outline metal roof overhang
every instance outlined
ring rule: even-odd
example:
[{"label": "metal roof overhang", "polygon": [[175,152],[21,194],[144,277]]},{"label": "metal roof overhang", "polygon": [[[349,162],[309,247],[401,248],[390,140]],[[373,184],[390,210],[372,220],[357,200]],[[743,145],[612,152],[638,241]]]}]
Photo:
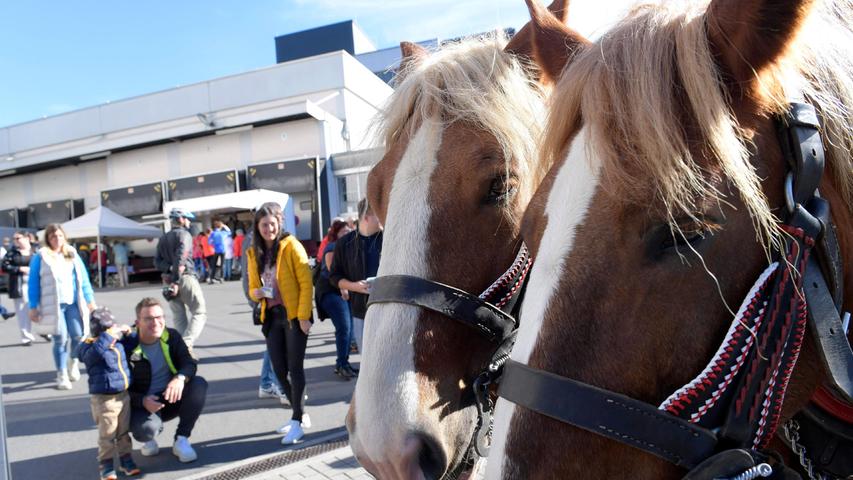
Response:
[{"label": "metal roof overhang", "polygon": [[[98,160],[115,153],[139,149],[213,135],[218,131],[244,126],[258,127],[312,118],[322,121],[333,116],[309,100],[303,100],[298,102],[270,107],[253,112],[236,115],[219,120],[216,128],[210,128],[202,124],[195,116],[178,122],[170,122],[168,127],[151,126],[141,131],[118,138],[106,138],[94,141],[84,146],[64,148],[60,150],[38,154],[14,162],[7,168],[15,170],[14,174],[30,173],[68,165],[77,165],[86,161]],[[104,152],[104,155],[83,159],[97,152]]]}]

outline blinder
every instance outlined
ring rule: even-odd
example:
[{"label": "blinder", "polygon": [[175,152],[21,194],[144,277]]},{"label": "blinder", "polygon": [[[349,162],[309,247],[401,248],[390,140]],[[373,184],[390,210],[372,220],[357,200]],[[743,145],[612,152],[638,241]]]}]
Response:
[{"label": "blinder", "polygon": [[818,187],[824,171],[824,155],[816,111],[806,103],[791,103],[788,115],[778,120],[780,144],[790,170],[785,184],[787,215],[781,227],[785,232],[785,251],[775,252],[776,261],[763,273],[747,297],[717,354],[697,378],[677,391],[659,407],[510,360],[505,366],[498,394],[509,401],[558,420],[638,448],[691,471],[684,479],[741,478],[772,475],[776,478],[797,478],[796,474],[779,461],[769,458],[763,451],[777,430],[788,381],[797,361],[807,322],[814,336],[834,394],[849,403],[853,401],[853,355],[841,319],[843,265],[827,201],[819,196]]}]

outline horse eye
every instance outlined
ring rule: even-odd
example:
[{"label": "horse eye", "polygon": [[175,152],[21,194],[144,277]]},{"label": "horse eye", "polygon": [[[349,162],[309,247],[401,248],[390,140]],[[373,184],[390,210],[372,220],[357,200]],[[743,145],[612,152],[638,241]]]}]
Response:
[{"label": "horse eye", "polygon": [[683,249],[689,250],[698,248],[707,240],[713,237],[714,233],[722,227],[716,222],[691,218],[676,222],[676,228],[672,228],[669,224],[663,224],[654,229],[648,244],[650,252],[656,257],[679,252]]},{"label": "horse eye", "polygon": [[710,233],[697,225],[693,225],[687,228],[685,228],[680,226],[678,230],[672,231],[669,236],[665,237],[664,238],[661,243],[661,250],[668,249],[678,246],[696,245],[706,238],[706,235]]},{"label": "horse eye", "polygon": [[502,175],[494,178],[491,183],[487,195],[485,199],[485,203],[490,204],[498,204],[506,201],[516,193],[517,189],[517,180],[513,177],[507,177]]}]

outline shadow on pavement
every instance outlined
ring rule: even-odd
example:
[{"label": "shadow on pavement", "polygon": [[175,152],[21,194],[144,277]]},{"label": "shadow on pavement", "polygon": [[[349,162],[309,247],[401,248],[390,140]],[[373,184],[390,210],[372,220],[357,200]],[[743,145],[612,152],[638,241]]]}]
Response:
[{"label": "shadow on pavement", "polygon": [[[60,454],[35,458],[11,463],[12,478],[19,479],[62,480],[82,478],[98,478],[97,449],[93,443],[92,448],[81,450],[69,450]],[[134,455],[134,458],[140,458],[140,455]],[[61,469],[56,468],[61,464]]]},{"label": "shadow on pavement", "polygon": [[3,392],[7,395],[20,392],[47,389],[54,390],[57,375],[55,371],[41,371],[22,374],[3,374]]}]

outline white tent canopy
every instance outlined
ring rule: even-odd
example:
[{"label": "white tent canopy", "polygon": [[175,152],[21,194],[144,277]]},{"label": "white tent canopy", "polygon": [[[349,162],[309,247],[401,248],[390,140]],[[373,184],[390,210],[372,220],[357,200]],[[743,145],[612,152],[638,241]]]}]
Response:
[{"label": "white tent canopy", "polygon": [[165,202],[164,209],[167,215],[172,208],[179,208],[196,214],[203,213],[218,213],[239,210],[252,210],[266,202],[278,202],[284,210],[290,198],[288,194],[262,189],[256,189],[230,193],[213,195]]},{"label": "white tent canopy", "polygon": [[163,233],[160,229],[150,226],[141,224],[122,216],[103,206],[100,206],[81,216],[62,224],[67,239],[96,238],[104,237],[132,239],[147,238],[159,238]]}]

